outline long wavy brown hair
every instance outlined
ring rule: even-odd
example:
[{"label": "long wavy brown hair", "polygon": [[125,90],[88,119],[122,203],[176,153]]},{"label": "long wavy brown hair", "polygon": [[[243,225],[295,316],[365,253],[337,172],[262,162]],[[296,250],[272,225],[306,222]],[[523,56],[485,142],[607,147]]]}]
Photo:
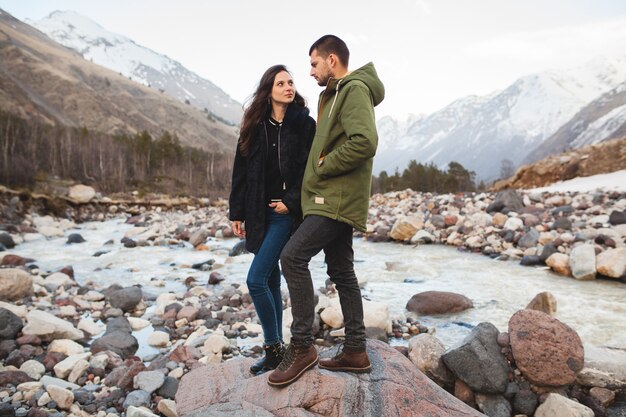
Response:
[{"label": "long wavy brown hair", "polygon": [[[239,141],[240,150],[243,156],[247,156],[256,137],[256,133],[264,119],[270,114],[271,110],[271,102],[270,104],[272,90],[275,78],[277,74],[283,71],[289,72],[287,68],[283,65],[274,65],[266,70],[260,80],[256,90],[248,101],[250,103],[245,110],[242,120]],[[291,105],[295,104],[306,108],[306,100],[296,91],[294,101]]]}]

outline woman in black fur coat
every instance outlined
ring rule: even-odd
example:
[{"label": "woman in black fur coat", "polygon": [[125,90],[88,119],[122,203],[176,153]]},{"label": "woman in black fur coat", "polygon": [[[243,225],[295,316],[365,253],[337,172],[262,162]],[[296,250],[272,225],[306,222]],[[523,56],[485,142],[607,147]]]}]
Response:
[{"label": "woman in black fur coat", "polygon": [[301,202],[300,197],[302,179],[308,155],[315,132],[315,122],[310,116],[304,98],[297,92],[291,75],[284,65],[274,65],[264,73],[243,117],[233,170],[229,215],[235,235],[246,239],[246,249],[255,255],[247,276],[247,284],[263,329],[265,356],[250,368],[253,373],[260,374],[277,367],[284,353],[284,344],[282,338],[282,300],[280,286],[281,275],[278,262],[282,249],[295,229],[302,220]]}]

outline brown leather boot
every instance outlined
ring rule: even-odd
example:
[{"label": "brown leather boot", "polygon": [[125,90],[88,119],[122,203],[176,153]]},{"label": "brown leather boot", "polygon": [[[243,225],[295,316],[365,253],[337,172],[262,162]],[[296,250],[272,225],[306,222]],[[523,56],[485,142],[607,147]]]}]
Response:
[{"label": "brown leather boot", "polygon": [[307,370],[315,366],[319,360],[316,348],[313,346],[304,346],[291,343],[287,348],[283,360],[273,372],[268,376],[268,384],[273,386],[280,387],[287,386],[295,381]]},{"label": "brown leather boot", "polygon": [[341,371],[359,373],[367,373],[371,371],[371,365],[365,348],[359,349],[351,349],[342,345],[335,356],[330,359],[322,359],[319,363],[320,368],[332,371]]}]

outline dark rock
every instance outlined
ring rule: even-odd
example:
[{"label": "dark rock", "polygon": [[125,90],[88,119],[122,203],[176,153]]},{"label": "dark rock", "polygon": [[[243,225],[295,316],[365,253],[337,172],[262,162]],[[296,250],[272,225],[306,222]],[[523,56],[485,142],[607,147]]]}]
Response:
[{"label": "dark rock", "polygon": [[541,262],[545,263],[546,259],[551,255],[558,252],[557,248],[554,244],[550,243],[546,243],[548,244],[545,244],[540,255]]},{"label": "dark rock", "polygon": [[9,249],[11,249],[15,247],[15,243],[11,236],[7,233],[2,232],[1,234],[0,232],[0,244]]},{"label": "dark rock", "polygon": [[25,382],[30,382],[34,380],[24,372],[20,371],[2,371],[0,374],[0,387],[3,387],[9,385],[17,386],[18,385]]},{"label": "dark rock", "polygon": [[516,191],[511,189],[507,189],[500,192],[496,195],[494,202],[489,205],[486,210],[488,212],[486,213],[499,212],[506,214],[512,211],[513,212],[521,213],[523,211],[524,207],[523,199],[521,197]]},{"label": "dark rock", "polygon": [[518,247],[525,249],[533,247],[537,245],[539,238],[539,232],[533,228],[527,232],[519,239],[518,243]]},{"label": "dark rock", "polygon": [[611,238],[603,234],[599,234],[594,240],[594,244],[595,243],[599,245],[603,245],[607,247],[614,248],[616,247],[616,241]]},{"label": "dark rock", "polygon": [[444,229],[446,226],[445,222],[445,218],[443,215],[435,214],[429,218],[430,223],[438,229]]},{"label": "dark rock", "polygon": [[621,211],[613,210],[610,214],[609,219],[609,223],[613,225],[626,224],[626,211]]},{"label": "dark rock", "polygon": [[141,288],[134,286],[125,288],[112,292],[108,298],[108,300],[112,307],[121,309],[122,311],[127,312],[133,311],[137,305],[141,302],[142,298],[142,293]]},{"label": "dark rock", "polygon": [[123,331],[114,331],[114,332],[106,334],[92,343],[90,349],[93,354],[103,351],[109,350],[119,355],[123,358],[127,358],[135,354],[138,348],[138,342],[136,338],[130,334]]},{"label": "dark rock", "polygon": [[150,402],[150,393],[142,390],[134,390],[127,395],[122,406],[126,409],[130,406],[139,407],[149,406]]},{"label": "dark rock", "polygon": [[529,384],[523,382],[519,387],[518,391],[515,396],[512,402],[514,410],[516,414],[524,414],[529,416],[533,415],[538,405],[539,401],[538,395],[533,392],[530,388]]},{"label": "dark rock", "polygon": [[123,238],[122,241],[124,247],[127,248],[133,248],[137,247],[137,242],[132,239],[128,238]]},{"label": "dark rock", "polygon": [[72,266],[70,265],[68,265],[59,270],[59,272],[63,273],[70,277],[73,281],[75,279],[74,270]]},{"label": "dark rock", "polygon": [[76,401],[80,404],[84,405],[93,402],[95,399],[95,395],[91,392],[88,391],[84,389],[73,390],[74,397]]},{"label": "dark rock", "polygon": [[555,217],[556,217],[572,213],[574,211],[572,205],[568,204],[569,205],[565,205],[559,206],[553,209],[551,213]]},{"label": "dark rock", "polygon": [[238,256],[242,254],[248,253],[248,252],[245,248],[246,241],[242,240],[234,245],[232,249],[230,250],[229,255],[229,256],[233,257]]},{"label": "dark rock", "polygon": [[14,339],[23,328],[23,322],[19,317],[9,310],[0,307],[0,339]]},{"label": "dark rock", "polygon": [[174,399],[179,386],[179,381],[175,378],[166,376],[163,385],[157,390],[157,394],[162,397],[168,399]]},{"label": "dark rock", "polygon": [[526,255],[524,256],[523,256],[520,262],[521,265],[526,266],[533,266],[540,265],[544,263],[541,259],[541,257],[537,255]]},{"label": "dark rock", "polygon": [[0,417],[12,417],[16,416],[16,414],[15,410],[11,404],[7,402],[1,402],[0,405]]},{"label": "dark rock", "polygon": [[114,317],[108,319],[106,323],[106,329],[105,334],[112,333],[118,331],[124,332],[130,334],[132,333],[132,328],[127,318],[125,317]]},{"label": "dark rock", "polygon": [[4,363],[7,365],[13,366],[17,368],[20,368],[23,363],[26,361],[19,350],[15,350],[11,352],[10,352]]},{"label": "dark rock", "polygon": [[47,352],[41,362],[45,367],[47,372],[51,372],[56,365],[68,356],[60,352]]},{"label": "dark rock", "polygon": [[515,231],[507,229],[500,231],[499,234],[503,241],[510,243],[514,241],[515,237]]},{"label": "dark rock", "polygon": [[195,269],[202,271],[207,271],[211,269],[213,264],[215,263],[215,259],[209,259],[209,260],[198,263],[192,265],[192,268]]},{"label": "dark rock", "polygon": [[49,417],[50,415],[49,413],[44,410],[40,408],[35,407],[30,409],[27,414],[26,417]]},{"label": "dark rock", "polygon": [[508,400],[501,395],[476,394],[475,399],[479,409],[486,415],[490,417],[511,417],[512,413],[512,407]]},{"label": "dark rock", "polygon": [[7,358],[11,352],[17,349],[17,345],[15,341],[13,340],[0,340],[0,360]]},{"label": "dark rock", "polygon": [[108,386],[116,386],[124,390],[132,390],[135,376],[146,369],[145,365],[141,362],[127,360],[124,364],[114,369],[105,379],[105,384]]},{"label": "dark rock", "polygon": [[510,368],[497,343],[498,329],[491,323],[483,322],[475,327],[459,346],[445,352],[442,358],[447,367],[453,372],[455,376],[462,380],[474,391],[493,394],[504,393],[507,387]]},{"label": "dark rock", "polygon": [[96,257],[98,257],[105,254],[109,253],[111,251],[104,250],[100,250],[96,252],[91,256]]},{"label": "dark rock", "polygon": [[551,227],[552,230],[572,230],[572,223],[570,219],[566,217],[557,217],[554,221]]},{"label": "dark rock", "polygon": [[212,272],[209,277],[209,279],[208,284],[213,285],[219,284],[221,282],[225,280],[225,278],[221,273],[217,272]]},{"label": "dark rock", "polygon": [[86,241],[82,236],[82,235],[77,233],[73,233],[68,236],[68,238],[66,244],[71,244],[82,243]]},{"label": "dark rock", "polygon": [[519,391],[519,389],[518,385],[514,382],[509,382],[503,396],[509,400],[512,400]]}]

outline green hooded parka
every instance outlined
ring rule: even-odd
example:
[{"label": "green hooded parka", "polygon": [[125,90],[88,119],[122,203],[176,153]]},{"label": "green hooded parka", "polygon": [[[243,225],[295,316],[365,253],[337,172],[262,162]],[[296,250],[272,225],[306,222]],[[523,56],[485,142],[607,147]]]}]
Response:
[{"label": "green hooded parka", "polygon": [[302,200],[303,215],[319,215],[346,223],[358,230],[365,231],[368,212],[373,161],[377,146],[378,138],[375,121],[374,107],[384,99],[384,87],[377,75],[373,63],[369,63],[340,79],[331,79],[319,99],[317,128],[305,170],[302,186]]}]

